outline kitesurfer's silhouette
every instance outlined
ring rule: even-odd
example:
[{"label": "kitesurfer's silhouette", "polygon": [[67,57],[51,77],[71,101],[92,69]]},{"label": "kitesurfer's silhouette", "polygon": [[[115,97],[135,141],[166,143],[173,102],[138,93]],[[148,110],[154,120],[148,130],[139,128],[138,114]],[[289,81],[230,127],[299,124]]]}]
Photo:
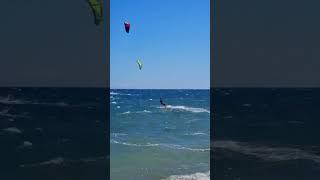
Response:
[{"label": "kitesurfer's silhouette", "polygon": [[160,98],[160,104],[164,106],[166,106],[165,102],[164,104],[162,98]]}]

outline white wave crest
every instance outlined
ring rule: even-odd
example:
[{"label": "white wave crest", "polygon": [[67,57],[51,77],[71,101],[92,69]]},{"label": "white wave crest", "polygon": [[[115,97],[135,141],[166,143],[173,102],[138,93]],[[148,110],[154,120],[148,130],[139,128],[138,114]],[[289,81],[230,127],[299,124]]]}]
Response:
[{"label": "white wave crest", "polygon": [[110,142],[114,144],[118,144],[127,146],[138,147],[162,147],[172,149],[183,150],[194,151],[203,152],[211,150],[208,148],[203,149],[201,148],[192,148],[181,146],[182,145],[168,144],[163,143],[157,144],[152,143],[140,144],[130,143],[117,141],[115,140],[110,140]]},{"label": "white wave crest", "polygon": [[124,114],[138,113],[151,113],[153,112],[146,110],[142,110],[144,111],[139,111],[135,112],[127,111],[119,114],[126,115]]},{"label": "white wave crest", "polygon": [[192,136],[204,135],[208,135],[206,133],[196,132],[194,133],[186,133],[183,135]]},{"label": "white wave crest", "polygon": [[123,136],[127,136],[129,134],[121,133],[111,133],[111,136],[114,137]]},{"label": "white wave crest", "polygon": [[188,175],[172,175],[165,179],[163,180],[210,180],[210,171],[209,171],[205,173],[200,173],[200,172]]},{"label": "white wave crest", "polygon": [[132,112],[129,111],[124,112],[119,114],[125,115],[126,114],[130,114]]},{"label": "white wave crest", "polygon": [[[133,94],[127,93],[122,93],[110,92],[110,95],[114,95],[127,96],[133,96]],[[138,95],[137,93],[136,95]]]},{"label": "white wave crest", "polygon": [[175,110],[186,111],[196,113],[210,113],[210,111],[206,109],[202,108],[189,107],[185,106],[176,106],[168,105],[165,107],[159,107],[161,108]]},{"label": "white wave crest", "polygon": [[141,111],[137,111],[137,113],[151,113],[151,111],[145,110]]}]

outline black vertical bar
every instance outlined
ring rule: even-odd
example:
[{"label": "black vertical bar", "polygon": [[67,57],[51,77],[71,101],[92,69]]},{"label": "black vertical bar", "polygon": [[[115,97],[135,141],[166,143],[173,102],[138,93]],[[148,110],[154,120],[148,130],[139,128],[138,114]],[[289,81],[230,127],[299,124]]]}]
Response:
[{"label": "black vertical bar", "polygon": [[106,140],[107,146],[107,170],[106,168],[107,174],[107,179],[110,179],[110,0],[105,0],[104,4],[105,8],[104,16],[105,18],[105,32],[104,30],[105,34],[105,60],[107,61],[106,65],[107,65],[106,69],[107,69],[106,73],[107,79],[106,77],[107,80],[106,85],[107,83],[106,92],[106,109],[106,131],[107,133],[105,137],[108,139]]}]

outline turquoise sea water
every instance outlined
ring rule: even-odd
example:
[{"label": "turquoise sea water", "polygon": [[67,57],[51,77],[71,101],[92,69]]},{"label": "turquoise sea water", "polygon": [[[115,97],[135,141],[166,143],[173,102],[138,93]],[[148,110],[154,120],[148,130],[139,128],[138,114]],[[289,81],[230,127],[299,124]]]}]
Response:
[{"label": "turquoise sea water", "polygon": [[[197,177],[199,179],[209,179],[209,171],[210,167],[209,162],[210,120],[210,103],[209,90],[111,90],[110,97],[110,154],[110,171],[111,179],[137,179],[141,180],[146,179],[172,179]],[[162,97],[167,106],[166,108],[160,106],[159,98]]]}]

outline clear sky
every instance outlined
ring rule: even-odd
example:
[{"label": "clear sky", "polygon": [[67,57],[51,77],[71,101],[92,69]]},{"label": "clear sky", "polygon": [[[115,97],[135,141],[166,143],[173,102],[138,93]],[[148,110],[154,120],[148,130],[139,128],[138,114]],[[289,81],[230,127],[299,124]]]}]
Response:
[{"label": "clear sky", "polygon": [[[204,0],[199,1],[191,0],[120,0],[111,0],[110,15],[110,79],[111,88],[156,89],[208,89],[210,85],[210,0]],[[128,35],[124,29],[124,21],[129,21],[131,25],[130,33]],[[144,65],[143,69],[140,71],[136,64],[136,59],[141,59]]]}]

